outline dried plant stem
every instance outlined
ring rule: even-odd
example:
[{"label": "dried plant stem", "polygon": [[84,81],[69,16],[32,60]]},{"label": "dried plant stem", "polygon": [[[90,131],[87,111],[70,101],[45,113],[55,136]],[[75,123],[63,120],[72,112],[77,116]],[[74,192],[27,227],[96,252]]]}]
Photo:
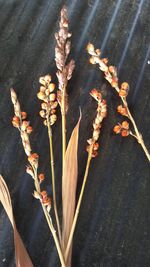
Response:
[{"label": "dried plant stem", "polygon": [[[90,62],[92,64],[97,64],[99,65],[99,69],[104,73],[105,80],[106,79],[117,92],[123,104],[123,108],[121,105],[121,109],[123,109],[123,113],[119,111],[118,112],[122,115],[128,117],[134,129],[134,133],[132,133],[132,131],[129,132],[125,130],[126,131],[122,134],[126,134],[122,136],[128,136],[129,134],[133,136],[138,142],[141,146],[149,162],[150,162],[150,154],[145,144],[142,136],[138,129],[134,119],[129,109],[126,97],[127,97],[129,88],[129,86],[127,82],[125,82],[121,84],[121,88],[119,88],[118,84],[118,80],[117,69],[113,66],[108,66],[108,59],[106,58],[101,58],[101,52],[99,49],[95,49],[93,44],[89,43],[87,46],[87,50],[90,55],[91,55]],[[114,130],[116,131],[114,132],[119,133],[121,132],[117,132],[117,129]],[[125,107],[125,111],[124,109]]]},{"label": "dried plant stem", "polygon": [[[48,225],[54,240],[57,250],[59,257],[62,267],[66,267],[63,255],[61,249],[59,241],[57,237],[56,231],[55,230],[49,213],[43,203],[41,201],[41,205]],[[33,167],[32,166],[34,173],[34,181],[36,182],[34,182],[36,190],[40,195],[41,192],[40,187],[37,175],[37,169]]]},{"label": "dried plant stem", "polygon": [[[135,135],[130,133],[130,135],[132,135],[138,142],[141,146],[143,150],[144,151],[146,156],[150,163],[150,154],[146,146],[145,145],[143,138],[141,134],[138,129],[134,119],[129,109],[128,104],[126,98],[127,97],[121,97],[122,103],[124,104],[124,108],[125,106],[127,111],[127,116],[131,123],[132,123],[135,133]],[[119,91],[119,87],[117,86],[116,85],[115,89],[118,93]]]},{"label": "dried plant stem", "polygon": [[66,248],[65,255],[65,261],[67,261],[67,259],[69,252],[71,246],[74,233],[78,217],[80,209],[83,196],[86,183],[89,171],[89,169],[92,157],[93,145],[91,145],[89,150],[88,155],[86,167],[84,176],[82,185],[78,201],[76,208],[76,209],[73,222],[68,241]]},{"label": "dried plant stem", "polygon": [[62,119],[62,162],[63,162],[62,166],[64,166],[64,161],[66,149],[66,110],[65,112],[66,108],[65,103],[66,87],[64,85],[64,88],[62,92],[62,105],[61,109]]},{"label": "dried plant stem", "polygon": [[[61,245],[61,232],[59,219],[57,206],[56,195],[55,182],[55,178],[54,161],[53,146],[52,131],[49,120],[47,118],[48,134],[49,139],[50,155],[50,160],[51,170],[52,180],[52,184],[53,200],[54,210],[56,221],[58,232],[59,240]],[[49,119],[49,116],[48,117]]]}]

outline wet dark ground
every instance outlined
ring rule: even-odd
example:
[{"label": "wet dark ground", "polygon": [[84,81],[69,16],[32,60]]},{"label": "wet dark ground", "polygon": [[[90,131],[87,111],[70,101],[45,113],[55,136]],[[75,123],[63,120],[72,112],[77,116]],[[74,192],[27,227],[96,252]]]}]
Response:
[{"label": "wet dark ground", "polygon": [[[18,133],[11,123],[13,112],[9,91],[10,87],[14,86],[21,102],[23,110],[26,110],[34,130],[32,137],[32,143],[34,150],[40,154],[40,170],[46,173],[47,179],[44,185],[51,195],[50,174],[48,166],[49,159],[47,133],[38,114],[40,104],[36,97],[38,90],[38,77],[49,72],[55,76],[54,48],[55,44],[54,34],[58,26],[59,11],[65,2],[69,6],[70,28],[73,34],[71,56],[76,60],[76,69],[68,88],[70,100],[70,106],[67,119],[69,136],[79,116],[79,106],[81,106],[83,116],[80,132],[78,193],[81,184],[87,157],[85,150],[86,140],[90,135],[95,106],[89,95],[90,88],[100,87],[108,103],[108,116],[104,123],[101,135],[99,156],[93,160],[84,196],[77,228],[75,234],[73,252],[73,267],[150,267],[150,172],[148,162],[141,148],[132,137],[123,138],[113,135],[112,130],[114,124],[123,119],[116,112],[116,107],[119,103],[118,97],[105,81],[96,67],[88,64],[88,57],[85,50],[86,44],[91,40],[98,48],[102,47],[103,56],[109,57],[111,64],[118,66],[120,82],[127,81],[131,84],[128,100],[132,112],[143,135],[146,144],[150,151],[150,125],[150,95],[149,91],[150,85],[149,71],[150,67],[150,37],[149,32],[150,18],[149,14],[150,6],[149,0],[117,0],[81,0],[68,1],[34,0],[0,0],[0,172],[5,178],[11,194],[17,227],[31,257],[35,267],[49,267],[60,266],[55,247],[38,202],[32,197],[33,183],[31,179],[25,172],[26,160]],[[0,210],[0,267],[14,267],[13,231],[1,205]],[[54,146],[56,162],[57,190],[59,194],[59,208],[61,199],[60,193],[61,147],[61,125],[60,113],[57,123],[54,127]]]}]

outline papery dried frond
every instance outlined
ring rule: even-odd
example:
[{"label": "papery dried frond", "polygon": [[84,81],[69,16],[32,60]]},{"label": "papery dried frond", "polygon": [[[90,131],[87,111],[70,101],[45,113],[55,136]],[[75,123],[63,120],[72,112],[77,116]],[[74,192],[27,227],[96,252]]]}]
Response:
[{"label": "papery dried frond", "polygon": [[10,194],[6,184],[2,176],[0,174],[0,200],[5,210],[12,225],[14,233],[15,254],[16,262],[16,266],[19,267],[33,267],[33,265],[25,247],[21,238],[17,230],[14,218]]},{"label": "papery dried frond", "polygon": [[[62,197],[63,217],[62,240],[64,249],[66,249],[67,243],[69,236],[73,220],[75,210],[76,194],[77,179],[78,173],[78,161],[77,157],[78,145],[79,127],[81,118],[80,118],[77,124],[72,132],[68,146],[66,151],[64,164],[62,180]],[[68,255],[71,255],[71,251],[70,249],[70,254]],[[65,265],[68,266],[70,265]]]}]

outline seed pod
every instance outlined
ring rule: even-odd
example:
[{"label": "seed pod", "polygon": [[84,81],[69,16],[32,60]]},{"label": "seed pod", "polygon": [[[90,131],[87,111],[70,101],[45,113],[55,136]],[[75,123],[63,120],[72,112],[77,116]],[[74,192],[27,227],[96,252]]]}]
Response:
[{"label": "seed pod", "polygon": [[40,86],[39,92],[40,91],[41,92],[45,92],[46,88],[44,86]]},{"label": "seed pod", "polygon": [[29,135],[33,130],[32,126],[28,126],[26,130]]},{"label": "seed pod", "polygon": [[47,109],[47,103],[43,102],[41,105],[41,108],[45,110]]},{"label": "seed pod", "polygon": [[121,126],[122,126],[123,129],[129,129],[129,123],[127,121],[123,121]]},{"label": "seed pod", "polygon": [[46,191],[42,191],[41,194],[42,198],[46,198],[47,196],[47,192]]},{"label": "seed pod", "polygon": [[40,93],[39,91],[37,95],[38,99],[43,100],[45,99],[45,93],[40,91]]},{"label": "seed pod", "polygon": [[54,114],[50,116],[50,124],[52,125],[56,122],[57,118],[58,117]]},{"label": "seed pod", "polygon": [[45,78],[46,77],[40,77],[39,79],[39,83],[45,86],[46,85]]},{"label": "seed pod", "polygon": [[41,110],[39,113],[42,118],[46,118],[46,114],[45,110]]},{"label": "seed pod", "polygon": [[24,131],[26,130],[29,125],[29,121],[23,121],[21,126],[21,130]]},{"label": "seed pod", "polygon": [[129,131],[127,130],[122,130],[121,133],[122,138],[123,137],[127,137],[129,135]]},{"label": "seed pod", "polygon": [[12,123],[14,127],[18,128],[20,124],[20,120],[19,117],[15,116],[14,116],[12,120]]},{"label": "seed pod", "polygon": [[51,109],[55,109],[57,107],[58,103],[57,101],[53,102],[51,105]]},{"label": "seed pod", "polygon": [[46,96],[49,96],[50,94],[50,89],[46,89],[45,92]]},{"label": "seed pod", "polygon": [[27,117],[27,113],[25,112],[21,112],[21,116],[22,120],[26,119]]},{"label": "seed pod", "polygon": [[56,94],[52,93],[51,93],[49,97],[50,101],[54,101],[56,98]]},{"label": "seed pod", "polygon": [[38,175],[38,177],[40,181],[40,183],[45,180],[45,175],[42,173]]},{"label": "seed pod", "polygon": [[126,90],[120,89],[119,92],[119,96],[122,97],[126,97],[128,94]]},{"label": "seed pod", "polygon": [[51,75],[47,74],[49,75],[46,75],[45,78],[44,76],[45,82],[49,84],[51,80]]},{"label": "seed pod", "polygon": [[92,57],[91,56],[89,60],[90,64],[96,64],[95,59],[93,56]]},{"label": "seed pod", "polygon": [[113,131],[117,134],[119,134],[121,131],[121,126],[119,125],[115,125],[113,129]]},{"label": "seed pod", "polygon": [[46,127],[47,125],[47,120],[44,120],[43,123]]},{"label": "seed pod", "polygon": [[32,169],[29,165],[28,167],[27,165],[26,172],[27,173],[33,177],[34,177],[34,174]]},{"label": "seed pod", "polygon": [[94,50],[94,45],[90,43],[88,43],[87,48],[88,53],[90,53],[90,54],[94,52],[95,48]]},{"label": "seed pod", "polygon": [[48,89],[51,91],[49,92],[53,92],[55,88],[55,84],[54,83],[50,83],[48,87]]},{"label": "seed pod", "polygon": [[130,90],[129,89],[129,84],[127,82],[123,82],[121,85],[121,89],[125,90],[126,91]]}]

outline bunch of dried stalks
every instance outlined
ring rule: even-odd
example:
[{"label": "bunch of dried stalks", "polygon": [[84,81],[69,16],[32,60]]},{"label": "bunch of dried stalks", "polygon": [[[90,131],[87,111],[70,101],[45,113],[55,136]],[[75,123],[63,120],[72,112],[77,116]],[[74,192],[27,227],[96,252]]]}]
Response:
[{"label": "bunch of dried stalks", "polygon": [[[26,171],[32,178],[34,183],[34,188],[33,197],[39,201],[49,228],[54,240],[60,261],[62,267],[71,267],[73,237],[81,205],[84,191],[90,168],[91,160],[98,155],[99,142],[99,138],[101,131],[102,123],[107,114],[107,105],[100,92],[96,89],[92,89],[90,93],[91,97],[97,102],[96,116],[93,122],[93,132],[91,137],[87,141],[87,145],[86,149],[88,154],[86,166],[82,184],[78,199],[76,199],[76,193],[78,174],[78,150],[79,130],[81,119],[81,115],[75,127],[72,132],[69,142],[67,144],[66,135],[67,130],[66,119],[66,115],[69,103],[67,89],[68,81],[71,79],[75,65],[74,60],[67,61],[71,47],[67,9],[64,6],[61,11],[60,26],[59,32],[55,34],[56,41],[55,58],[57,68],[58,90],[53,82],[50,74],[40,77],[39,81],[40,85],[39,91],[37,94],[38,99],[42,101],[40,115],[43,119],[43,123],[47,129],[49,144],[50,163],[52,183],[52,190],[53,194],[51,200],[46,190],[41,190],[41,184],[45,179],[45,175],[39,172],[39,155],[33,151],[30,141],[30,135],[33,131],[32,127],[27,119],[27,113],[21,110],[20,104],[14,89],[11,89],[11,98],[14,108],[14,116],[12,120],[13,126],[19,130],[22,143],[28,161],[28,165]],[[130,135],[136,138],[142,147],[149,161],[150,156],[142,137],[138,130],[134,120],[129,110],[126,98],[129,86],[126,82],[122,83],[119,87],[116,67],[108,66],[108,61],[106,58],[100,59],[100,50],[94,48],[93,44],[88,44],[87,48],[88,52],[91,56],[90,61],[93,64],[98,64],[100,69],[104,72],[105,78],[118,93],[122,103],[118,108],[118,112],[127,117],[133,125],[134,133],[129,129],[129,123],[125,121],[114,127],[115,133],[120,133],[123,137]],[[53,126],[57,119],[57,113],[58,103],[60,107],[62,123],[62,218],[59,218],[57,205],[57,201],[55,183],[56,180],[53,147]],[[33,266],[20,238],[15,225],[10,197],[7,187],[2,177],[0,177],[0,198],[14,229],[14,237],[16,252],[16,261],[17,267],[28,267]],[[51,209],[54,209],[54,219],[51,215]]]}]

